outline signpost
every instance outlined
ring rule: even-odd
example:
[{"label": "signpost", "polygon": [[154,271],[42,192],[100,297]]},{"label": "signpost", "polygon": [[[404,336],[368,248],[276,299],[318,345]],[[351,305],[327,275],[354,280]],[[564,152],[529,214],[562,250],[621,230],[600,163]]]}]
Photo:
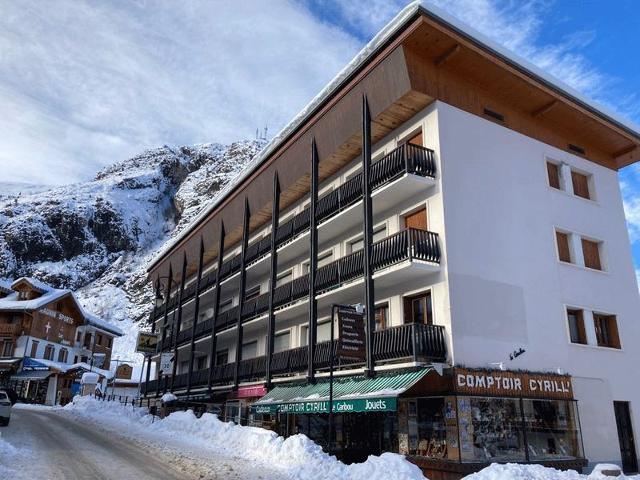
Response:
[{"label": "signpost", "polygon": [[161,374],[172,371],[173,367],[174,359],[175,358],[173,353],[162,353],[160,358],[159,373]]},{"label": "signpost", "polygon": [[[334,328],[336,312],[338,316],[340,340],[339,341],[338,353],[341,359],[349,359],[364,360],[366,356],[365,349],[364,314],[364,309],[361,303],[353,306],[333,304],[332,309],[330,330],[329,381],[329,400],[328,405],[333,406],[333,372],[335,351],[334,350]],[[334,408],[328,408],[329,412],[329,435],[327,448],[329,456],[331,455],[333,430],[333,414]]]},{"label": "signpost", "polygon": [[145,354],[152,354],[156,353],[157,349],[158,341],[158,334],[154,333],[144,332],[139,332],[138,335],[136,345],[136,351]]}]

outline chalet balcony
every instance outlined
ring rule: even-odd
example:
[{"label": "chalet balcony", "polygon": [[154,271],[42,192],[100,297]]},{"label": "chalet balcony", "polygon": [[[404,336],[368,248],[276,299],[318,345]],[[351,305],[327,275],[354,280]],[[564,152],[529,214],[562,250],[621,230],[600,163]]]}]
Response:
[{"label": "chalet balcony", "polygon": [[0,337],[16,337],[20,335],[22,331],[22,327],[20,323],[13,324],[0,324]]},{"label": "chalet balcony", "polygon": [[[375,208],[384,211],[393,205],[417,194],[434,183],[435,165],[434,152],[426,148],[410,144],[403,144],[371,165],[371,187]],[[321,230],[324,238],[334,238],[363,220],[361,213],[356,207],[362,199],[362,172],[353,177],[336,189],[319,199],[317,209],[318,230]],[[307,208],[279,226],[276,231],[276,242],[279,260],[285,262],[302,254],[309,249],[303,238],[308,235],[310,223],[310,214]],[[248,267],[255,269],[255,274],[268,273],[268,262],[261,261],[269,256],[271,245],[271,237],[267,236],[248,246],[245,259]],[[222,283],[239,273],[242,255],[238,254],[224,262],[220,271]],[[201,278],[201,292],[211,288],[215,285],[217,272],[215,271]],[[195,295],[195,283],[185,289],[182,300],[183,304],[193,299]],[[166,309],[171,310],[177,307],[178,294],[169,299]],[[157,308],[150,321],[163,317],[165,306]]]},{"label": "chalet balcony", "polygon": [[[440,253],[437,233],[415,229],[406,229],[372,244],[372,265],[377,284],[383,287],[402,280],[420,276],[439,267]],[[349,287],[355,287],[358,281],[362,281],[364,274],[364,252],[360,250],[328,264],[318,269],[316,275],[316,288],[319,307],[335,303],[343,303],[351,293]],[[276,316],[284,318],[292,318],[303,311],[309,294],[309,276],[301,276],[274,289],[274,305]],[[269,292],[243,303],[240,317],[244,323],[267,315],[269,306]],[[237,320],[239,305],[219,314],[215,332],[220,332],[235,326]],[[213,318],[196,325],[195,338],[211,335]],[[191,328],[178,333],[177,341],[179,345],[191,341]],[[161,345],[163,350],[169,349],[173,344],[173,338],[168,336]]]},{"label": "chalet balcony", "polygon": [[[445,330],[443,326],[412,323],[374,332],[373,352],[375,361],[379,363],[405,359],[426,362],[444,362],[446,358],[446,349]],[[307,372],[308,347],[304,346],[276,353],[271,356],[271,367],[274,377],[285,377]],[[212,386],[227,385],[233,382],[235,367],[235,362],[223,365],[215,366],[212,373],[208,368],[193,372],[191,385],[194,390],[208,385],[210,372],[212,376]],[[239,380],[244,382],[249,381],[259,381],[265,378],[266,370],[266,356],[258,357],[241,361],[239,371]],[[331,341],[317,344],[314,362],[319,371],[328,369]],[[188,383],[188,374],[181,374],[176,376],[173,382],[173,391],[179,391],[185,389]],[[142,393],[149,392],[154,394],[157,384],[156,379],[142,385]],[[359,367],[363,365],[356,362],[337,363],[336,369]],[[166,377],[161,380],[160,390],[170,386],[171,379]]]}]

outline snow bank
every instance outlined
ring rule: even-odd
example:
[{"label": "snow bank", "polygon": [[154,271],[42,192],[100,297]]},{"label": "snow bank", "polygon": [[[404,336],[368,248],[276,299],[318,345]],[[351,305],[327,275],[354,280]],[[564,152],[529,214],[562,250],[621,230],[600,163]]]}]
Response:
[{"label": "snow bank", "polygon": [[321,447],[303,435],[295,435],[285,439],[274,432],[256,427],[246,427],[220,421],[214,414],[204,414],[199,420],[191,411],[174,413],[161,420],[153,419],[143,410],[123,406],[116,402],[98,401],[90,397],[75,397],[73,402],[64,407],[62,411],[115,427],[126,435],[142,436],[151,435],[209,450],[223,454],[261,463],[277,469],[293,480],[332,480],[336,479],[355,480],[425,480],[420,469],[406,460],[403,456],[387,452],[379,456],[370,456],[364,464],[346,465],[322,451]]},{"label": "snow bank", "polygon": [[18,452],[16,448],[14,447],[0,436],[0,478],[12,478],[12,475],[15,471],[8,467],[11,463],[12,459]]},{"label": "snow bank", "polygon": [[169,393],[165,393],[161,398],[161,400],[163,403],[167,403],[172,402],[177,400],[177,398],[174,394],[167,392]]},{"label": "snow bank", "polygon": [[544,467],[540,465],[531,465],[509,464],[493,464],[477,473],[465,477],[466,480],[512,480],[516,479],[521,480],[583,480],[587,477],[572,470],[568,471],[561,471],[556,469]]}]

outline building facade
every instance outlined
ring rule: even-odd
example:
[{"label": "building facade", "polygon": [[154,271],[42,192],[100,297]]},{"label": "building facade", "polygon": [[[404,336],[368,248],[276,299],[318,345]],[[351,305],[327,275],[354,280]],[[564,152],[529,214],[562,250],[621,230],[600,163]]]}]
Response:
[{"label": "building facade", "polygon": [[0,292],[0,374],[4,385],[15,389],[23,400],[51,405],[68,403],[77,391],[79,375],[90,370],[100,374],[103,379],[108,379],[114,338],[123,335],[118,328],[84,310],[69,290],[56,289],[34,279],[23,277],[9,284],[4,284]]},{"label": "building facade", "polygon": [[[391,450],[405,454],[427,471],[454,478],[494,461],[538,462],[577,470],[595,462],[618,462],[628,471],[637,471],[637,450],[632,433],[638,429],[638,374],[627,366],[639,363],[640,325],[635,316],[640,303],[616,170],[639,159],[640,133],[435,9],[413,5],[404,10],[252,163],[173,244],[154,260],[148,271],[159,297],[149,327],[159,335],[158,376],[142,386],[146,396],[157,398],[169,390],[183,400],[219,408],[227,419],[264,425],[286,435],[301,431],[350,462]],[[365,360],[336,359],[334,402],[328,400],[328,371],[335,346],[330,337],[333,305],[365,306]],[[329,426],[329,409],[335,413],[335,425]],[[161,361],[162,355],[174,358],[172,365]]]}]

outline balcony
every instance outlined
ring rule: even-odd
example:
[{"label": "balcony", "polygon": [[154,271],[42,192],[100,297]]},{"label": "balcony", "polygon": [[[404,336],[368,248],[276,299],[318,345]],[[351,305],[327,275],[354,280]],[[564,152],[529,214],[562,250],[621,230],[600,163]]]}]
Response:
[{"label": "balcony", "polygon": [[15,324],[0,324],[0,337],[12,337],[19,336],[22,331],[22,327],[20,322]]},{"label": "balcony", "polygon": [[[377,284],[382,287],[411,277],[424,275],[425,271],[437,269],[440,261],[440,251],[437,233],[414,229],[406,229],[372,244],[372,265]],[[341,290],[342,297],[337,297],[329,293],[348,285],[355,286],[357,281],[364,277],[364,252],[360,250],[328,264],[318,269],[316,275],[316,287],[320,307],[332,303],[343,303],[350,293],[348,289]],[[283,318],[292,318],[303,308],[309,294],[309,276],[301,276],[274,289],[274,312]],[[269,307],[269,292],[243,303],[241,313],[243,323],[266,315]],[[216,332],[220,332],[235,326],[239,307],[235,307],[220,313],[216,327]],[[212,318],[197,325],[195,333],[197,339],[211,334]],[[178,345],[183,344],[191,340],[191,328],[178,333]],[[163,351],[172,346],[172,339],[168,337],[162,344]],[[395,266],[401,267],[404,263],[405,269],[400,268],[390,271]],[[416,263],[422,268],[409,268]]]},{"label": "balcony", "polygon": [[[408,359],[425,362],[444,362],[446,358],[446,350],[445,331],[443,326],[419,324],[414,323],[394,327],[374,332],[373,345],[374,360],[378,363]],[[307,372],[308,347],[304,346],[287,350],[273,354],[271,358],[272,373],[276,376],[289,376]],[[239,381],[263,380],[265,376],[266,368],[266,357],[262,356],[241,361],[239,371]],[[235,370],[235,362],[213,367],[212,378],[212,385],[227,385],[232,383]],[[315,365],[318,370],[328,370],[331,341],[317,344],[315,355]],[[191,386],[196,389],[208,385],[209,368],[193,372]],[[176,391],[186,388],[188,381],[188,374],[180,374],[175,377],[172,388]],[[147,384],[143,383],[141,392],[156,392],[157,380],[152,380]],[[355,362],[337,363],[336,369],[358,367],[362,365]],[[161,381],[161,389],[170,385],[170,380],[166,378]]]},{"label": "balcony", "polygon": [[[434,152],[426,148],[410,144],[403,144],[370,166],[372,195],[377,210],[382,211],[386,210],[393,204],[415,195],[433,183],[435,172]],[[362,198],[362,172],[347,181],[336,189],[319,199],[317,207],[318,230],[326,230],[323,235],[333,238],[361,220],[361,212],[356,211],[355,206]],[[279,226],[276,231],[276,242],[280,262],[286,262],[308,250],[308,245],[301,241],[303,236],[308,233],[310,224],[310,214],[307,208]],[[259,262],[270,254],[271,237],[267,236],[248,246],[245,260],[248,268],[260,264],[264,274],[268,269],[267,262]],[[221,282],[227,281],[239,272],[241,265],[241,255],[237,254],[223,263],[220,273]],[[201,292],[210,288],[216,284],[216,271],[201,279]],[[183,293],[183,304],[195,297],[195,284],[191,284]],[[163,316],[165,305],[151,314],[151,322]],[[176,307],[178,294],[169,299],[166,309],[170,310]]]}]

